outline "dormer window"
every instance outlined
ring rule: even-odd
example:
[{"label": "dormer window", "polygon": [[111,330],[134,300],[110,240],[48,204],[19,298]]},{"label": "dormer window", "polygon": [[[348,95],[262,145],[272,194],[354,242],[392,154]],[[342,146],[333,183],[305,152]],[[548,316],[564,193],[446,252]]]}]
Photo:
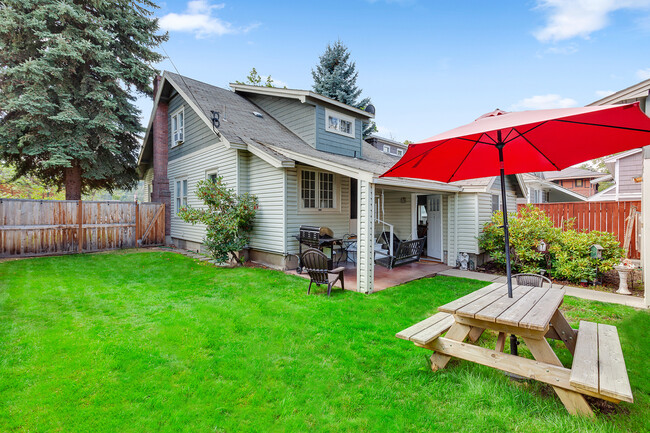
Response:
[{"label": "dormer window", "polygon": [[174,147],[184,142],[184,106],[172,113],[171,119],[172,139],[171,147]]},{"label": "dormer window", "polygon": [[355,119],[349,116],[330,110],[326,110],[326,131],[335,133],[353,138],[355,137]]},{"label": "dormer window", "polygon": [[404,152],[402,149],[397,149],[397,156],[401,156],[399,157],[403,156]]}]

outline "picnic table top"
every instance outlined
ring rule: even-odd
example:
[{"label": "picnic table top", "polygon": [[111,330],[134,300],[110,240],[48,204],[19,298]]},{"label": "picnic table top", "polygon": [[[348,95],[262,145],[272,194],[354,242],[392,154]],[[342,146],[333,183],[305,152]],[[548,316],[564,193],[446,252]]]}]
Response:
[{"label": "picnic table top", "polygon": [[518,285],[513,284],[513,297],[508,299],[507,285],[502,283],[494,283],[481,289],[439,307],[439,311],[462,317],[537,331],[546,331],[553,316],[564,299],[565,289],[544,288]]}]

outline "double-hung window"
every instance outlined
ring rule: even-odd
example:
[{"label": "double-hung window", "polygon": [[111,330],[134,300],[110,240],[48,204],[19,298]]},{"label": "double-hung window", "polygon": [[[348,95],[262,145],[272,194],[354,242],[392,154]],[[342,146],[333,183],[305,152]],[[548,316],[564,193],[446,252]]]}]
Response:
[{"label": "double-hung window", "polygon": [[326,116],[326,124],[325,126],[327,131],[354,138],[355,136],[355,118],[330,110],[325,110]]},{"label": "double-hung window", "polygon": [[397,156],[401,156],[399,157],[403,156],[404,152],[402,149],[397,149]]},{"label": "double-hung window", "polygon": [[176,215],[183,207],[187,206],[187,179],[181,180],[176,180],[176,189],[175,193],[176,201]]},{"label": "double-hung window", "polygon": [[301,180],[300,184],[301,188],[301,207],[304,209],[316,209],[320,210],[327,209],[336,209],[335,175],[332,173],[310,170],[301,170]]},{"label": "double-hung window", "polygon": [[182,107],[172,114],[171,118],[172,140],[172,147],[176,146],[184,142],[184,108]]}]

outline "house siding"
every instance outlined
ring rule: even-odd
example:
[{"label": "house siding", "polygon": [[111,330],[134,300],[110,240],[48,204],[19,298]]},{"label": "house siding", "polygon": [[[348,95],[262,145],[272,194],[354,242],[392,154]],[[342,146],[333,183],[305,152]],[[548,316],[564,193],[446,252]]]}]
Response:
[{"label": "house siding", "polygon": [[[201,224],[192,225],[183,221],[177,216],[176,201],[176,181],[184,179],[188,180],[188,190],[187,199],[188,205],[199,208],[204,206],[202,202],[196,195],[196,186],[199,181],[206,179],[206,173],[216,169],[219,175],[223,177],[226,184],[231,188],[237,188],[237,152],[233,149],[226,149],[222,143],[206,147],[196,146],[201,149],[189,155],[169,160],[168,173],[171,195],[171,234],[173,238],[202,243],[205,235],[205,226]],[[194,136],[188,134],[186,143],[190,143]]]},{"label": "house siding", "polygon": [[314,148],[316,145],[316,108],[312,105],[302,103],[296,100],[271,96],[250,94],[246,97],[265,111]]},{"label": "house siding", "polygon": [[327,131],[325,128],[325,107],[319,105],[316,108],[316,149],[340,155],[361,157],[362,153],[361,149],[362,123],[359,119],[355,119],[355,136],[354,138]]},{"label": "house siding", "polygon": [[350,178],[335,173],[335,182],[337,193],[337,211],[319,211],[301,209],[299,202],[300,193],[299,188],[299,169],[315,169],[308,166],[298,166],[286,170],[286,219],[287,223],[285,236],[288,254],[297,254],[299,250],[298,242],[293,236],[298,234],[300,225],[324,226],[329,227],[337,238],[349,233],[350,197]]},{"label": "house siding", "polygon": [[[168,138],[169,147],[168,158],[170,162],[175,159],[192,154],[203,149],[220,141],[213,132],[200,117],[177,92],[171,98],[169,103],[168,130],[169,131]],[[173,134],[171,122],[172,115],[181,107],[184,107],[184,143],[172,147],[172,136]]]},{"label": "house siding", "polygon": [[[412,235],[412,223],[411,200],[410,193],[406,192],[398,191],[383,190],[384,200],[384,211],[382,214],[381,209],[378,210],[377,217],[394,226],[394,232],[401,240],[410,239]],[[388,231],[390,227],[375,223],[375,233],[380,234],[383,230]],[[382,190],[376,190],[376,202],[378,203],[382,196]],[[405,200],[402,204],[402,197]]]},{"label": "house siding", "polygon": [[284,192],[284,169],[274,167],[255,155],[249,155],[249,171],[255,175],[249,178],[249,192],[257,196],[259,207],[254,222],[253,230],[251,234],[249,246],[253,249],[280,254],[284,254],[284,246],[281,240],[285,229],[284,208],[283,196]]},{"label": "house siding", "polygon": [[640,183],[634,182],[634,178],[642,176],[642,165],[643,161],[642,152],[640,152],[620,159],[618,169],[619,169],[618,180],[619,195],[624,199],[626,195],[635,194],[640,196],[642,187]]}]

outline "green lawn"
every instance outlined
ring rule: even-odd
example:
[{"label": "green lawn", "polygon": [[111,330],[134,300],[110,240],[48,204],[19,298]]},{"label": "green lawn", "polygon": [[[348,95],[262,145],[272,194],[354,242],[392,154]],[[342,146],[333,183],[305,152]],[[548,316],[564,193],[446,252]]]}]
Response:
[{"label": "green lawn", "polygon": [[[394,337],[396,332],[434,313],[437,306],[483,286],[483,282],[443,277],[421,280],[369,296],[337,290],[327,299],[322,288],[307,297],[307,281],[278,272],[253,268],[219,269],[197,263],[178,254],[162,252],[126,252],[31,259],[0,263],[0,431],[127,432],[351,431],[486,432],[515,431],[522,432],[647,431],[650,421],[650,374],[648,370],[650,313],[568,298],[563,307],[575,327],[580,318],[616,324],[620,335],[636,402],[598,413],[595,421],[570,416],[549,387],[538,383],[515,383],[490,368],[455,360],[444,370],[432,374],[427,367],[428,351]],[[555,343],[556,351],[564,363],[571,363],[568,352]],[[485,334],[483,345],[494,344],[495,336]]]}]

